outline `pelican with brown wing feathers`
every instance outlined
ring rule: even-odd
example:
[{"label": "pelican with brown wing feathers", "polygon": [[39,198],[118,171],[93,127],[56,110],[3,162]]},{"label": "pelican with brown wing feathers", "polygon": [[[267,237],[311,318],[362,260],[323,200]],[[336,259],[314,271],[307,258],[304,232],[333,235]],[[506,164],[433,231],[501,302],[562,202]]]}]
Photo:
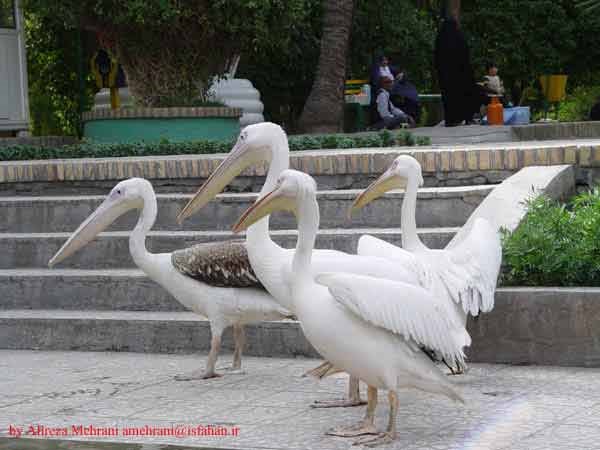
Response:
[{"label": "pelican with brown wing feathers", "polygon": [[272,320],[279,320],[290,316],[289,312],[273,299],[266,291],[254,273],[249,261],[244,240],[200,244],[170,253],[155,254],[148,252],[145,244],[146,236],[153,226],[157,215],[157,202],[153,187],[146,179],[132,178],[117,184],[104,201],[79,227],[48,263],[51,268],[90,242],[119,217],[133,209],[140,211],[140,217],[129,239],[129,248],[134,262],[146,275],[165,289],[181,303],[192,311],[208,318],[212,334],[210,350],[205,370],[194,372],[191,376],[177,377],[182,380],[209,378],[219,376],[215,367],[221,343],[221,336],[225,328],[233,325],[235,345],[232,369],[240,371],[244,337],[243,324]]}]

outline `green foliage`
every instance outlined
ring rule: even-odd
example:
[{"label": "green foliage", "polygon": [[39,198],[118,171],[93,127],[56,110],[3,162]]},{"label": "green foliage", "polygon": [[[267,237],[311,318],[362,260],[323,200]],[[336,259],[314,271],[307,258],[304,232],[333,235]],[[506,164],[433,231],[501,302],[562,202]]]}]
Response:
[{"label": "green foliage", "polygon": [[82,77],[84,83],[80,90],[78,72],[78,59],[80,55],[78,45],[80,37],[75,29],[66,29],[54,21],[26,10],[25,15],[25,24],[30,113],[32,126],[32,135],[77,135],[80,126],[79,105],[81,89],[81,109],[87,109],[91,104],[93,86],[88,77],[87,65],[82,64]]},{"label": "green foliage", "polygon": [[462,18],[463,28],[469,39],[473,64],[477,77],[484,74],[486,61],[493,60],[498,64],[500,75],[509,91],[515,90],[513,102],[518,103],[523,91],[536,86],[539,74],[569,74],[568,90],[586,84],[600,84],[600,15],[587,13],[578,7],[570,0],[533,0],[525,2],[518,0],[505,0],[501,2],[490,2],[486,0],[472,0],[464,3]]},{"label": "green foliage", "polygon": [[290,28],[282,35],[272,34],[270,39],[266,36],[242,54],[238,72],[236,76],[249,79],[260,92],[266,118],[292,130],[296,128],[296,123],[311,89],[319,56],[321,28],[321,0],[305,0],[301,2],[294,2],[287,11]]},{"label": "green foliage", "polygon": [[486,61],[493,60],[497,63],[503,79],[510,84],[521,79],[528,83],[534,81],[538,75],[564,73],[567,68],[571,53],[575,50],[577,43],[575,37],[575,13],[571,0],[533,0],[525,2],[518,0],[505,0],[501,2],[490,2],[486,0],[473,0],[462,14],[463,27],[469,38],[474,68],[483,76]]},{"label": "green foliage", "polygon": [[140,105],[153,106],[160,102],[182,96],[187,104],[196,97],[204,98],[212,76],[222,74],[231,58],[238,54],[276,42],[278,47],[283,48],[291,42],[287,31],[293,26],[294,12],[302,9],[305,0],[203,0],[192,2],[181,2],[177,0],[136,0],[124,2],[115,0],[63,0],[55,2],[44,0],[25,0],[25,7],[40,17],[44,17],[67,30],[79,27],[98,33],[112,41],[120,61],[127,74],[130,89]]},{"label": "green foliage", "polygon": [[567,205],[562,205],[543,197],[527,203],[528,213],[517,229],[512,233],[503,233],[503,264],[502,285],[555,286],[600,286],[600,188],[591,191],[577,196]]},{"label": "green foliage", "polygon": [[559,121],[580,121],[589,120],[590,111],[593,105],[597,102],[600,97],[600,86],[593,86],[589,87],[585,86],[579,86],[572,90],[567,96],[566,100],[561,102],[559,112]]},{"label": "green foliage", "polygon": [[[287,39],[284,45],[278,36],[272,36],[268,43],[263,41],[244,53],[240,65],[239,77],[249,78],[261,93],[261,99],[265,106],[265,116],[270,120],[284,125],[286,129],[295,129],[296,122],[312,87],[319,55],[322,13],[320,0],[304,0],[302,8],[288,9],[289,21],[294,23],[287,32]],[[409,0],[401,0],[394,2],[379,0],[357,0],[355,8],[348,62],[347,77],[368,79],[371,64],[378,53],[385,52],[393,58],[393,62],[406,68],[410,78],[421,91],[430,91],[432,87],[432,56],[435,28],[433,21],[428,13],[419,9]]]},{"label": "green foliage", "polygon": [[369,78],[370,69],[375,57],[383,53],[389,56],[393,65],[406,69],[409,79],[418,87],[421,92],[430,91],[433,87],[433,47],[435,39],[436,30],[434,22],[429,12],[417,8],[414,1],[408,0],[391,1],[387,0],[358,0],[356,4],[351,39],[350,51],[348,56],[351,76],[357,78]]},{"label": "green foliage", "polygon": [[[105,144],[86,142],[55,148],[23,145],[0,147],[0,161],[72,158],[89,158],[168,155],[201,154],[228,153],[234,145],[234,141],[202,140],[176,143],[164,140],[157,143],[125,143]],[[291,151],[318,149],[354,148],[367,147],[398,146],[415,145],[415,141],[410,133],[405,131],[395,132],[383,131],[381,132],[356,136],[329,134],[331,135],[311,135],[289,136],[289,146]]]}]

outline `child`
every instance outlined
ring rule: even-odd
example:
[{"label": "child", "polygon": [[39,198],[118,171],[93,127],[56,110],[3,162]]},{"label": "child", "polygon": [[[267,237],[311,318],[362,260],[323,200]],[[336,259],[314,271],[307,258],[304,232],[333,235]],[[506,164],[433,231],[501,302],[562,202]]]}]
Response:
[{"label": "child", "polygon": [[493,62],[489,62],[486,67],[487,75],[484,76],[484,80],[483,85],[486,92],[490,95],[504,96],[504,87],[502,81],[498,75],[498,70],[497,65]]}]

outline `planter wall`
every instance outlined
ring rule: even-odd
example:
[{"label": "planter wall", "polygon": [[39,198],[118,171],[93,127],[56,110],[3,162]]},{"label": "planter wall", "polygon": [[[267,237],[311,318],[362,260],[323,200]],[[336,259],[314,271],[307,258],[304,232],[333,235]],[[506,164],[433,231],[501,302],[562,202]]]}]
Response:
[{"label": "planter wall", "polygon": [[236,136],[240,131],[239,119],[243,111],[239,108],[217,107],[181,107],[177,108],[122,108],[114,110],[104,108],[84,113],[82,117],[84,124],[84,137],[97,142],[114,143],[141,142],[158,142],[165,139],[174,142],[178,142],[205,139],[221,140],[230,139]]}]

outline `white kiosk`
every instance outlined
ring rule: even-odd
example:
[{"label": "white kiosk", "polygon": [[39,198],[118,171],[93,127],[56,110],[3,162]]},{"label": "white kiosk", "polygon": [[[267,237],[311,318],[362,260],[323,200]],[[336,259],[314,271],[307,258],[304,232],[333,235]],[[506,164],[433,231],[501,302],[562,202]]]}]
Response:
[{"label": "white kiosk", "polygon": [[19,7],[19,0],[0,0],[0,136],[10,136],[28,131],[29,121],[27,75],[25,48],[25,41],[22,12]]}]

